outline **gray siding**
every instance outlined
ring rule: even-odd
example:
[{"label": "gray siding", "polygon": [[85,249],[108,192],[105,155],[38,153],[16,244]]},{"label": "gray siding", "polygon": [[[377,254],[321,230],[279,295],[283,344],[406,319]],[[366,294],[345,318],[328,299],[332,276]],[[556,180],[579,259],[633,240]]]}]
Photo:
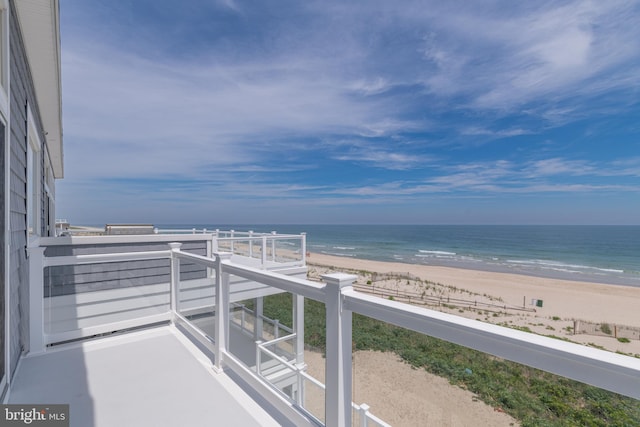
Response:
[{"label": "gray siding", "polygon": [[[2,185],[0,188],[0,273],[0,279],[2,286],[0,286],[0,378],[5,377],[5,347],[6,343],[5,330],[5,312],[6,308],[5,291],[7,285],[4,280],[5,276],[5,217],[6,213],[5,198],[5,158],[4,154],[6,145],[5,134],[6,125],[0,120],[0,173],[2,177]],[[1,395],[3,390],[0,390]]]},{"label": "gray siding", "polygon": [[[26,257],[27,233],[27,105],[30,106],[37,127],[40,131],[41,141],[45,141],[36,100],[35,93],[24,46],[13,2],[10,2],[10,99],[11,118],[10,123],[10,204],[9,208],[10,222],[10,285],[10,306],[8,307],[10,318],[10,332],[11,370],[14,371],[20,355],[28,341],[28,288],[28,266]],[[44,163],[40,162],[38,167],[42,168]],[[43,188],[43,180],[38,184]]]},{"label": "gray siding", "polygon": [[[170,279],[170,265],[168,259],[132,261],[70,266],[45,267],[44,286],[44,296],[58,296],[95,291],[163,283],[168,283]],[[78,245],[70,246],[48,246],[45,251],[45,256],[50,257],[74,255],[148,251],[160,251],[169,249],[167,243],[136,243],[130,244]],[[206,269],[201,266],[181,260],[181,280],[197,279],[206,277]],[[207,241],[184,241],[181,250],[200,255],[206,255],[206,249]]]}]

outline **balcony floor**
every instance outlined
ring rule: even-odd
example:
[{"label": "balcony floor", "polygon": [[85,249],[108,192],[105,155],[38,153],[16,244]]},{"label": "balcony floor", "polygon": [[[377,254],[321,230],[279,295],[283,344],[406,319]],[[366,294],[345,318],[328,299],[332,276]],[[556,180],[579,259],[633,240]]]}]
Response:
[{"label": "balcony floor", "polygon": [[262,407],[226,374],[217,374],[212,370],[210,361],[183,335],[173,327],[166,326],[87,342],[61,346],[46,353],[23,358],[13,381],[12,390],[7,403],[70,404],[70,416],[71,426],[195,426],[214,425],[237,426],[275,426],[282,425],[276,420],[282,416]]}]

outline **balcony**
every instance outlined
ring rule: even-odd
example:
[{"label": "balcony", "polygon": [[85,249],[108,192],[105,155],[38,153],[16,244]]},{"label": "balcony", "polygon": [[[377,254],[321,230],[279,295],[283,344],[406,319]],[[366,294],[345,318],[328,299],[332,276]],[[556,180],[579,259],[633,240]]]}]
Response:
[{"label": "balcony", "polygon": [[[218,232],[171,235],[44,238],[29,251],[31,285],[29,299],[29,349],[13,379],[7,403],[69,403],[71,408],[71,425],[86,426],[139,425],[209,425],[212,419],[225,425],[356,425],[385,426],[384,422],[370,412],[367,405],[352,403],[352,312],[635,398],[640,399],[640,360],[608,352],[361,294],[352,288],[354,276],[342,274],[323,275],[323,283],[306,280],[305,236]],[[304,299],[324,303],[326,314],[326,378],[314,378],[307,372],[304,356]],[[264,298],[284,293],[291,294],[291,325],[263,315]]]}]

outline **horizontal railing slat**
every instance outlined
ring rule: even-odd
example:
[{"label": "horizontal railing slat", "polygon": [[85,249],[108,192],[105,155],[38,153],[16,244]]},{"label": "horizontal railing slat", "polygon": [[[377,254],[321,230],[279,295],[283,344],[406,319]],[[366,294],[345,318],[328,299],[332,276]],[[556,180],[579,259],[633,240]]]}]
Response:
[{"label": "horizontal railing slat", "polygon": [[215,268],[216,266],[216,260],[208,257],[190,253],[181,251],[175,251],[177,256],[182,259],[189,259],[201,265],[208,267]]},{"label": "horizontal railing slat", "polygon": [[65,256],[45,257],[44,264],[45,267],[73,265],[91,264],[102,263],[145,260],[166,259],[170,258],[170,250],[164,251],[151,251],[127,252],[100,254],[95,254],[73,255]]},{"label": "horizontal railing slat", "polygon": [[222,262],[223,268],[223,272],[232,274],[270,286],[278,288],[282,290],[300,295],[321,302],[325,302],[325,284],[283,275],[278,273],[242,266],[227,261]]}]

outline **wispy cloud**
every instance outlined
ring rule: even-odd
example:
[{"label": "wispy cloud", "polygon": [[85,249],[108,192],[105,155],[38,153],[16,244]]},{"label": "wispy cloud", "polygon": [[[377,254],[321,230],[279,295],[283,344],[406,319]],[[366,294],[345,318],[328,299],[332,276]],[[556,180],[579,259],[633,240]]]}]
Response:
[{"label": "wispy cloud", "polygon": [[552,159],[547,159],[536,161],[529,165],[526,169],[532,177],[540,177],[556,175],[568,175],[577,176],[592,175],[597,172],[596,168],[588,162],[583,160],[569,160],[558,158],[550,158]]},{"label": "wispy cloud", "polygon": [[[387,116],[383,104],[363,103],[351,98],[341,82],[312,77],[320,71],[312,64],[277,65],[290,70],[275,79],[262,77],[266,73],[279,71],[266,64],[249,64],[227,67],[213,65],[184,69],[181,64],[158,64],[123,55],[115,51],[99,52],[94,58],[78,57],[71,52],[65,54],[65,70],[71,93],[65,100],[68,136],[83,143],[69,147],[75,150],[99,151],[105,174],[114,173],[113,166],[131,162],[132,169],[128,173],[150,173],[163,170],[191,170],[194,166],[204,163],[213,165],[240,164],[257,162],[254,152],[270,141],[298,136],[318,138],[330,134],[386,135],[404,127],[401,122]],[[87,168],[86,173],[98,173],[102,168],[97,164]],[[120,162],[104,162],[115,159],[120,157]],[[126,150],[119,148],[120,144],[126,144]],[[296,150],[296,143],[289,148]],[[129,154],[122,158],[124,150]]]},{"label": "wispy cloud", "polygon": [[582,1],[518,3],[503,1],[477,3],[408,1],[398,4],[381,0],[354,2],[323,1],[272,3],[233,0],[169,2],[107,2],[70,0],[61,4],[63,23],[63,70],[66,179],[60,186],[63,197],[91,200],[98,214],[103,203],[90,192],[99,188],[117,205],[118,194],[158,205],[175,203],[212,209],[214,200],[236,207],[257,202],[277,213],[277,199],[290,210],[321,205],[326,208],[347,203],[408,200],[423,205],[432,195],[499,198],[502,194],[556,194],[637,192],[640,163],[633,151],[638,129],[614,127],[609,121],[637,119],[637,88],[640,84],[640,3]]},{"label": "wispy cloud", "polygon": [[503,129],[493,130],[473,126],[475,127],[471,127],[462,129],[460,133],[463,135],[480,136],[489,136],[497,138],[518,136],[522,135],[526,135],[536,133],[532,131],[520,128]]},{"label": "wispy cloud", "polygon": [[[421,180],[384,182],[379,184],[331,190],[335,194],[369,197],[388,196],[422,195],[427,196],[445,193],[472,194],[478,197],[501,194],[554,193],[574,194],[578,193],[627,192],[640,193],[640,182],[626,184],[616,183],[612,184],[600,182],[599,178],[603,176],[623,176],[632,177],[637,176],[638,170],[633,168],[625,169],[618,169],[619,161],[601,164],[579,160],[554,158],[537,161],[520,163],[504,160],[492,162],[472,163],[443,167],[431,176]],[[576,182],[556,182],[552,179],[559,175],[571,176]]]},{"label": "wispy cloud", "polygon": [[[637,61],[640,54],[639,44],[631,42],[640,36],[640,31],[631,18],[638,10],[637,3],[619,2],[590,2],[575,1],[562,3],[525,3],[502,9],[504,4],[496,3],[493,8],[478,4],[457,12],[438,14],[432,30],[425,39],[424,55],[434,66],[425,82],[432,92],[445,95],[456,93],[468,96],[473,107],[508,110],[542,100],[553,100],[557,105],[570,98],[599,96],[603,91],[628,87],[637,77],[630,81],[629,69],[615,67],[630,60]],[[560,107],[553,110],[570,112],[569,108]]]}]

